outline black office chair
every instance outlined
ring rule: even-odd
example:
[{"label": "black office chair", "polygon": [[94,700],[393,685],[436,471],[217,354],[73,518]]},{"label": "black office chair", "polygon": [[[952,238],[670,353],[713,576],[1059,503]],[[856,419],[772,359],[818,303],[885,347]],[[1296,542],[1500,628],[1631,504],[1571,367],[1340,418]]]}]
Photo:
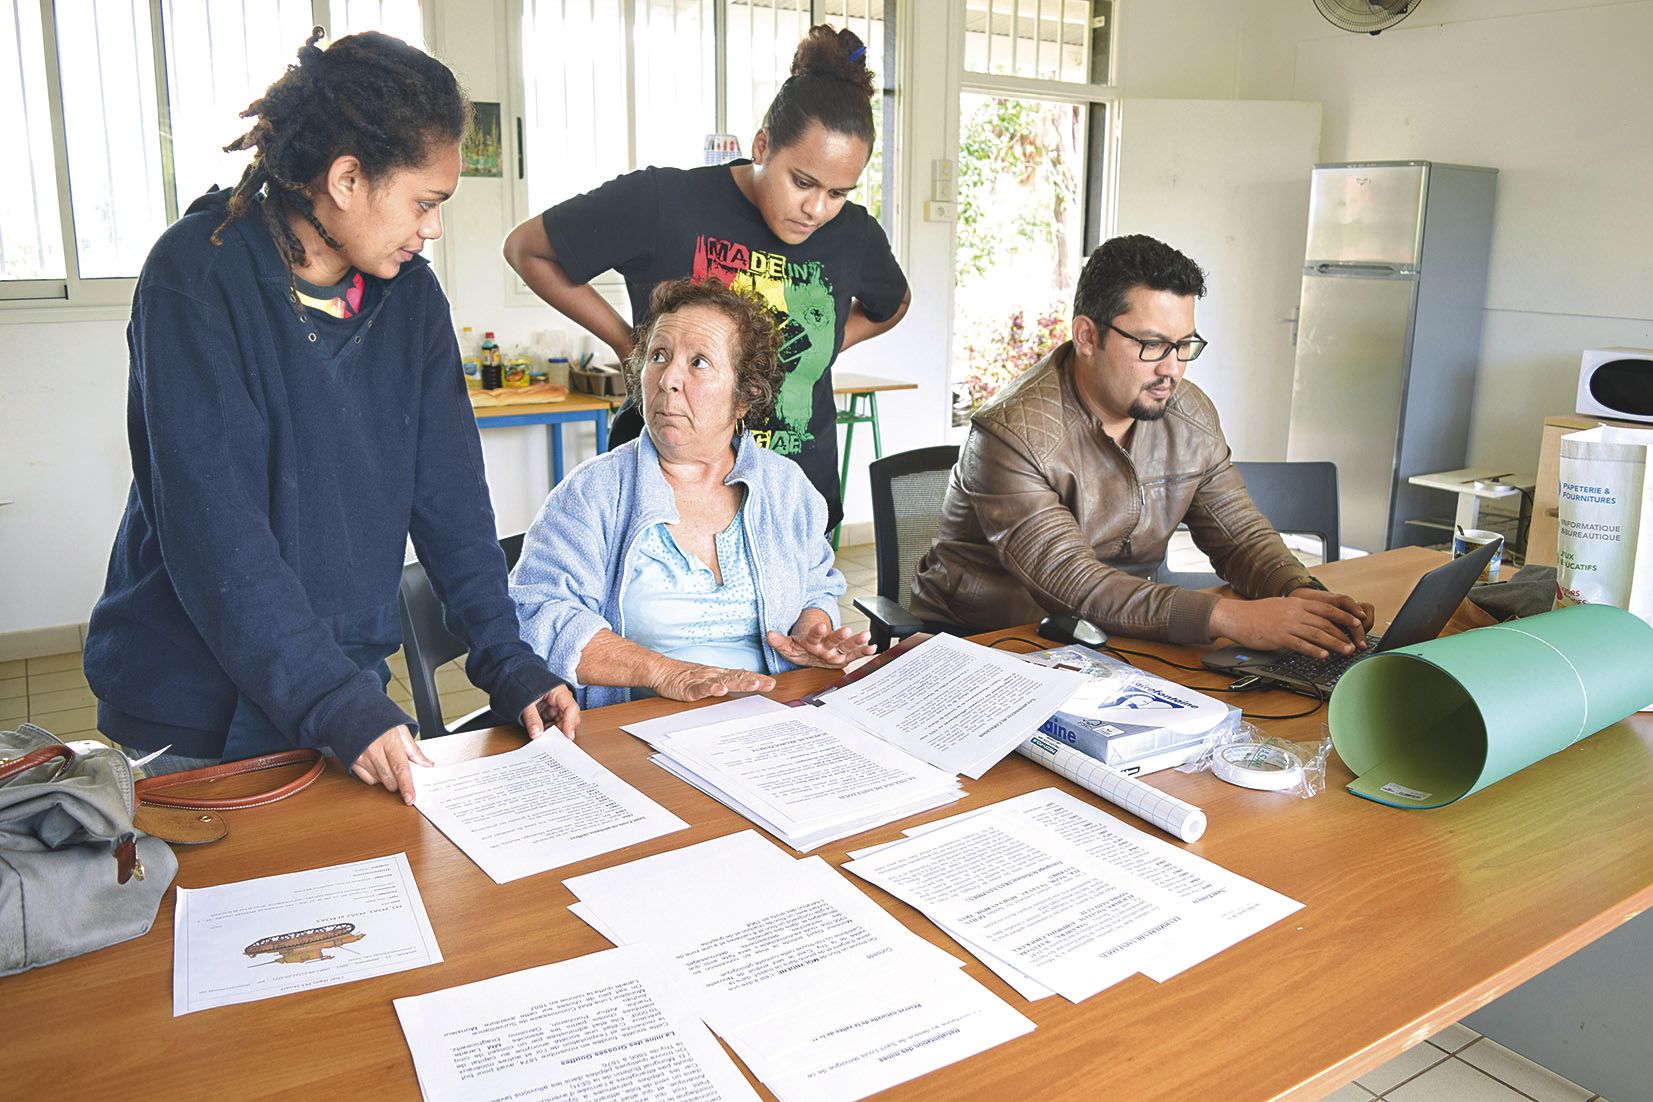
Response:
[{"label": "black office chair", "polygon": [[[416,718],[420,726],[421,737],[430,737],[475,730],[512,723],[514,718],[502,718],[486,706],[456,720],[451,726],[444,722],[436,678],[437,668],[469,651],[466,643],[448,630],[444,622],[444,610],[421,563],[414,561],[404,565],[400,586],[400,610],[403,629],[403,645]],[[509,570],[521,555],[523,534],[518,533],[499,540]]]},{"label": "black office chair", "polygon": [[869,617],[872,640],[879,650],[921,630],[946,630],[946,626],[921,622],[909,612],[911,585],[918,562],[930,546],[938,529],[940,508],[959,449],[956,445],[942,445],[900,453],[873,461],[869,467],[873,513],[877,575],[877,597],[855,599],[854,606]]},{"label": "black office chair", "polygon": [[[1340,558],[1340,539],[1337,470],[1332,462],[1237,462],[1233,465],[1239,473],[1254,504],[1276,530],[1283,534],[1316,536],[1323,544],[1323,562],[1334,562]],[[1171,572],[1163,562],[1154,577],[1156,581],[1188,588],[1204,588],[1223,584],[1223,579],[1212,572]]]}]

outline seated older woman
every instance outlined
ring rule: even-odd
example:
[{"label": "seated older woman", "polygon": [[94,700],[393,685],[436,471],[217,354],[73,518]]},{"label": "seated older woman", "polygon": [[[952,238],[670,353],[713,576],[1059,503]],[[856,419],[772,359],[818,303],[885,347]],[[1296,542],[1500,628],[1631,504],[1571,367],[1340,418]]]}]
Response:
[{"label": "seated older woman", "polygon": [[659,285],[625,372],[644,412],[645,430],[639,438],[582,464],[552,490],[528,534],[511,585],[525,641],[574,687],[584,708],[619,702],[638,689],[681,701],[774,688],[773,674],[804,665],[839,667],[871,650],[867,635],[836,627],[837,598],[846,588],[825,537],[826,505],[797,464],[755,444],[744,418],[771,408],[782,379],[773,317],[760,300],[717,283],[683,280]]}]

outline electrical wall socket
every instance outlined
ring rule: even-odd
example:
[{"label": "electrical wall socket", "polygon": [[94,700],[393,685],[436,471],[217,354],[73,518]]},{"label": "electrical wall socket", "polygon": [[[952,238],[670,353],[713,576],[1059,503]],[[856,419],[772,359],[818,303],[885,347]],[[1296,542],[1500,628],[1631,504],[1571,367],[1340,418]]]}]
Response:
[{"label": "electrical wall socket", "polygon": [[932,192],[930,198],[937,201],[952,202],[956,201],[956,187],[955,182],[952,178],[944,179],[937,179],[932,181]]},{"label": "electrical wall socket", "polygon": [[956,217],[956,206],[954,202],[930,200],[924,204],[924,221],[929,222],[936,222],[947,223],[954,222]]},{"label": "electrical wall socket", "polygon": [[953,181],[956,176],[956,162],[950,159],[934,159],[932,163],[932,181]]}]

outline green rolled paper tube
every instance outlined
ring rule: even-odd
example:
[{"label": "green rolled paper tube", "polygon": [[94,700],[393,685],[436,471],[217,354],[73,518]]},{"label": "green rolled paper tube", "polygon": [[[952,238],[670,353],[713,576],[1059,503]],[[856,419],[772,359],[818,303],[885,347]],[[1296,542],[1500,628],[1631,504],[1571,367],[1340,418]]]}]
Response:
[{"label": "green rolled paper tube", "polygon": [[1384,652],[1356,662],[1338,681],[1329,704],[1329,726],[1335,750],[1357,778],[1348,787],[1353,794],[1394,807],[1436,808],[1478,791],[1653,703],[1653,627],[1631,613],[1605,605],[1581,605]]}]

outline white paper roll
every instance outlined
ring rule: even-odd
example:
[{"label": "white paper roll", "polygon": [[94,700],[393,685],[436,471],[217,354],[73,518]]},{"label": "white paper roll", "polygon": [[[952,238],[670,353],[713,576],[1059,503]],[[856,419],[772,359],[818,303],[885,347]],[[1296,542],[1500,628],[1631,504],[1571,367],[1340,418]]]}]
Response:
[{"label": "white paper roll", "polygon": [[1136,778],[1124,774],[1086,755],[1044,735],[1034,735],[1018,746],[1018,752],[1185,842],[1196,842],[1204,833],[1207,823],[1203,810],[1173,797]]}]

